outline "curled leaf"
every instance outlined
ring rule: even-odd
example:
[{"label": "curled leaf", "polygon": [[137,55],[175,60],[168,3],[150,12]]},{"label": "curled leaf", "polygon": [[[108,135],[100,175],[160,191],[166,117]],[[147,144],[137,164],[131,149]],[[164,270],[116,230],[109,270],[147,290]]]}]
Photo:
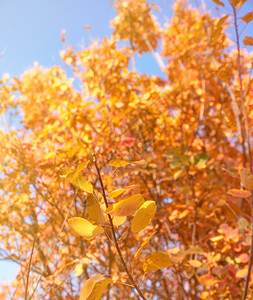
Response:
[{"label": "curled leaf", "polygon": [[139,231],[144,229],[150,222],[154,216],[156,211],[156,205],[155,201],[147,201],[142,204],[142,205],[138,210],[133,219],[131,227],[131,231],[135,233]]},{"label": "curled leaf", "polygon": [[82,236],[87,240],[89,240],[100,234],[104,232],[104,231],[103,227],[94,225],[92,224],[87,220],[83,218],[79,217],[73,217],[68,220],[68,222],[70,226],[74,231],[77,234]]},{"label": "curled leaf", "polygon": [[113,216],[119,216],[123,217],[124,216],[128,216],[132,214],[144,203],[144,199],[141,194],[135,194],[118,202],[118,203],[112,205],[107,208],[106,212],[112,215]]}]

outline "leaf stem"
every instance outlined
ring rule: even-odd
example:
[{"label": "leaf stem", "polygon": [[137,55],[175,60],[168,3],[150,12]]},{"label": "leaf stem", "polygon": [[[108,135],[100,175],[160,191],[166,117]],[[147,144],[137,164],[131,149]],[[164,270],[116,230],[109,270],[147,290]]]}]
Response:
[{"label": "leaf stem", "polygon": [[[147,300],[138,286],[135,282],[128,268],[124,259],[118,243],[116,235],[113,224],[112,218],[110,214],[108,214],[109,221],[111,226],[111,229],[115,245],[116,248],[121,261],[125,270],[127,274],[129,279],[134,287],[137,291],[142,299],[145,300]],[[93,161],[97,172],[100,184],[102,189],[102,193],[106,207],[108,207],[109,206],[105,192],[105,190],[104,186],[100,172],[94,153],[92,152]]]}]

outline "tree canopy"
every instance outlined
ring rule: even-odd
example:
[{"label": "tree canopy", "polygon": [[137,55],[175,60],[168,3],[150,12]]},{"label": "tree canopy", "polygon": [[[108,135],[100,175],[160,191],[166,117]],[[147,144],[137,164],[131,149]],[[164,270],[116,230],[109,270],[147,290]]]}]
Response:
[{"label": "tree canopy", "polygon": [[[253,183],[251,153],[253,114],[253,94],[251,73],[253,53],[239,46],[238,18],[245,24],[253,20],[252,12],[240,17],[240,8],[246,0],[230,0],[229,6],[232,14],[214,18],[207,12],[192,7],[185,1],[175,1],[173,17],[162,27],[152,13],[159,7],[144,0],[117,0],[114,4],[117,14],[111,23],[113,34],[80,50],[66,44],[60,54],[67,67],[54,66],[47,68],[36,65],[18,78],[3,77],[0,88],[0,111],[6,122],[0,129],[1,142],[0,155],[0,185],[1,189],[0,210],[0,258],[20,264],[19,274],[9,286],[2,286],[1,298],[30,299],[124,299],[237,299],[253,293],[253,280],[250,276],[250,263],[252,208],[251,202]],[[137,70],[136,60],[145,53],[151,53],[162,71],[154,77]],[[230,26],[234,26],[236,40],[235,44],[225,31]],[[10,116],[15,116],[21,122],[14,128],[8,122]],[[253,45],[253,37],[245,36],[244,45]],[[219,6],[224,6],[223,1],[213,0]],[[249,282],[245,289],[245,277]]]}]

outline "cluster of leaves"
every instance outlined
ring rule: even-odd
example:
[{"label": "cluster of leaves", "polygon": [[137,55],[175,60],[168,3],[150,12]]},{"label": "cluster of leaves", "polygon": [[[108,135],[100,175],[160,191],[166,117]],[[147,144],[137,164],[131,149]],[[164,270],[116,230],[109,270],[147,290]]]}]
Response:
[{"label": "cluster of leaves", "polygon": [[[242,296],[249,261],[251,209],[249,201],[252,176],[246,169],[239,175],[246,166],[245,139],[246,126],[242,120],[241,94],[250,129],[253,124],[253,95],[251,73],[253,52],[241,51],[239,59],[225,30],[229,24],[229,15],[218,19],[191,7],[183,1],[175,1],[174,15],[162,29],[152,14],[152,9],[158,9],[143,0],[119,0],[114,3],[118,14],[112,22],[113,32],[112,37],[78,51],[68,46],[60,53],[64,62],[73,68],[73,78],[68,78],[64,70],[57,66],[47,69],[35,66],[18,78],[2,78],[0,90],[1,114],[18,113],[21,120],[19,129],[1,128],[0,133],[2,144],[0,151],[1,186],[0,247],[0,259],[12,260],[20,265],[19,275],[9,288],[3,287],[1,297],[24,298],[26,294],[43,299],[77,299],[100,299],[103,295],[109,299],[135,299],[138,293],[142,299],[211,299],[226,298],[237,299]],[[163,76],[148,76],[130,68],[134,53],[142,54],[150,51],[162,66]],[[231,0],[235,13],[245,1]],[[253,18],[251,12],[241,18],[248,24]],[[251,37],[244,38],[245,45],[253,45]],[[77,78],[81,83],[80,91],[74,83]],[[156,52],[161,41],[162,45],[161,55]],[[223,6],[222,1],[215,0],[216,5]],[[240,180],[245,187],[245,192],[240,187]],[[35,243],[32,258],[30,251]],[[27,286],[27,271],[30,275]],[[253,289],[251,280],[248,288]]]}]

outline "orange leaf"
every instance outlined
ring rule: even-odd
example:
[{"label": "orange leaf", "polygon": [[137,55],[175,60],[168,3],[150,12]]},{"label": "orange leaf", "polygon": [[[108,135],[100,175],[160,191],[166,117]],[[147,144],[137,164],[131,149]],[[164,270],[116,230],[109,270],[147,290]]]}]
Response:
[{"label": "orange leaf", "polygon": [[243,40],[244,45],[246,45],[253,46],[253,38],[248,36],[246,36]]},{"label": "orange leaf", "polygon": [[236,198],[246,198],[250,197],[251,193],[249,191],[236,189],[229,189],[231,190],[227,191],[227,194]]},{"label": "orange leaf", "polygon": [[248,13],[241,18],[244,22],[248,23],[252,21],[253,19],[253,11],[252,11]]},{"label": "orange leaf", "polygon": [[156,252],[152,252],[146,259],[143,265],[143,268],[144,272],[148,272],[148,271],[160,269],[164,268],[169,267],[171,263],[170,256],[160,251]]},{"label": "orange leaf", "polygon": [[212,0],[214,3],[220,6],[223,6],[224,7],[223,1],[222,3],[220,0]]}]

